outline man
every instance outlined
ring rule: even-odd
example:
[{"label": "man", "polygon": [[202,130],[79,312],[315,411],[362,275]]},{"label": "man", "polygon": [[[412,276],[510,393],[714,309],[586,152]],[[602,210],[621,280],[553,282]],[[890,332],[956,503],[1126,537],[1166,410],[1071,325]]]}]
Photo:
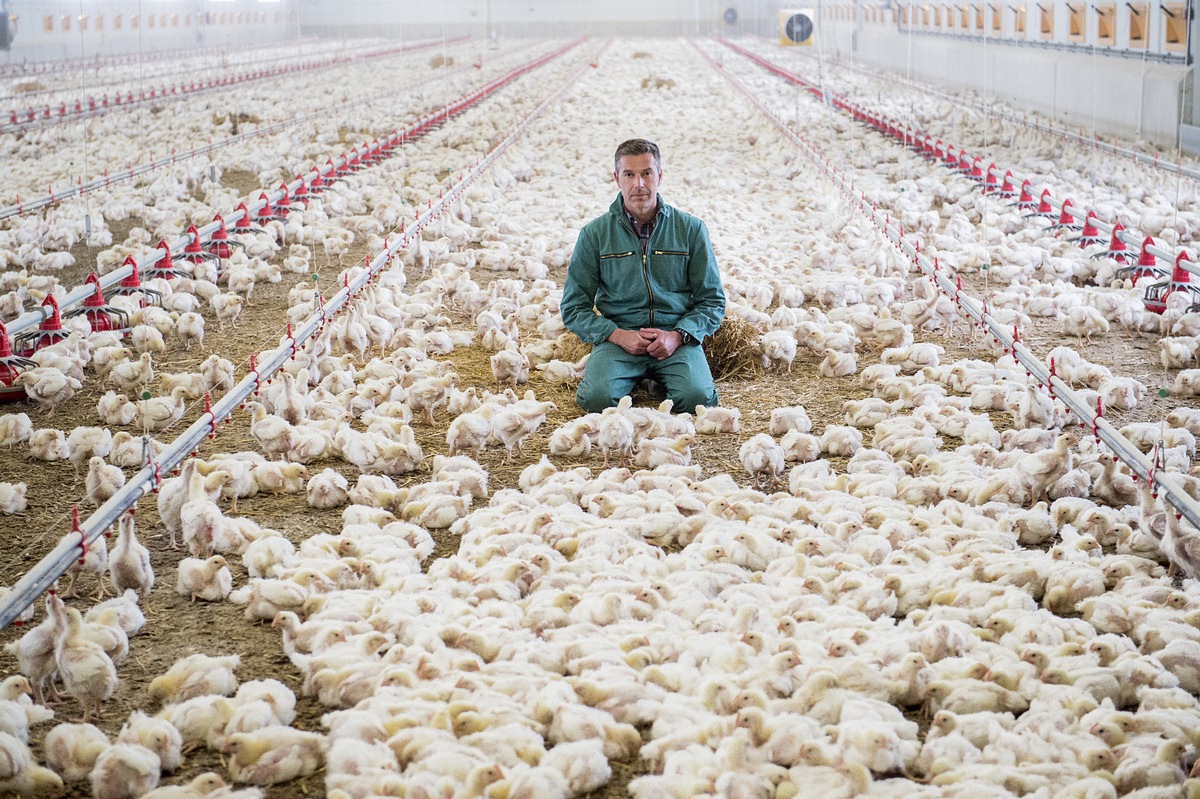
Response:
[{"label": "man", "polygon": [[677,412],[693,412],[696,405],[715,406],[718,398],[700,341],[716,332],[724,315],[726,303],[707,228],[702,221],[663,202],[657,191],[662,175],[659,147],[644,139],[631,139],[618,146],[614,159],[614,178],[621,191],[607,212],[582,228],[568,268],[560,309],[565,326],[594,347],[577,393],[578,405],[593,413],[617,404],[642,378],[651,377],[663,385]]}]

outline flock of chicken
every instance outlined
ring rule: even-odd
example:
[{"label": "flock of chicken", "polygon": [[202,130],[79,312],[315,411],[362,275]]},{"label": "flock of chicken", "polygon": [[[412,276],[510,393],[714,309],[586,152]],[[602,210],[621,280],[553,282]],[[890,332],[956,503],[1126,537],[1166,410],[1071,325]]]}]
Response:
[{"label": "flock of chicken", "polygon": [[[192,458],[155,498],[170,546],[186,546],[173,589],[192,600],[238,602],[250,623],[271,622],[308,695],[328,709],[319,732],[295,727],[297,696],[276,679],[241,680],[237,655],[201,651],[183,658],[149,686],[153,715],[133,712],[113,741],[95,725],[146,620],[139,605],[156,588],[148,551],[127,514],[112,548],[92,547],[69,579],[109,580],[119,595],[82,612],[52,595],[43,620],[7,645],[18,673],[0,685],[0,786],[34,796],[87,780],[96,799],[262,796],[261,788],[323,771],[327,797],[570,797],[600,790],[612,779],[612,761],[638,761],[630,796],[1186,797],[1200,790],[1189,769],[1200,743],[1200,545],[1193,531],[1073,423],[1065,408],[984,337],[973,343],[987,359],[946,359],[950,336],[970,336],[952,302],[925,288],[903,258],[846,212],[834,190],[686,42],[615,43],[441,221],[434,222],[247,406],[248,431],[262,450]],[[88,379],[112,386],[96,407],[102,426],[60,431],[16,413],[0,417],[0,443],[41,460],[70,460],[92,503],[108,499],[143,458],[142,438],[109,426],[169,431],[200,393],[226,389],[244,366],[204,352],[194,320],[234,323],[255,282],[308,271],[314,247],[334,256],[365,236],[376,251],[411,205],[436,197],[440,167],[466,166],[574,70],[569,62],[405,147],[402,155],[338,182],[244,245],[217,280],[215,264],[152,286],[163,291],[163,309],[130,308],[142,332],[128,340],[78,333],[39,354],[25,390],[52,412]],[[541,387],[577,381],[582,368],[558,317],[559,282],[576,231],[611,200],[611,145],[637,134],[664,146],[664,197],[709,221],[734,315],[759,328],[762,364],[798,390],[764,419],[735,407],[698,408],[694,416],[629,402],[546,428],[557,409]],[[992,251],[993,313],[1061,320],[1067,336],[1112,322],[1164,335],[1163,366],[1177,370],[1194,362],[1196,316],[1173,306],[1163,318],[1140,313],[1137,290],[1111,286],[1111,268],[995,204],[978,232],[977,194],[897,147],[796,98],[755,66],[726,56],[723,69],[792,116],[810,140],[924,233],[945,264],[969,276]],[[1181,406],[1163,424],[1129,424],[1125,432],[1200,495],[1191,467],[1200,412]],[[1060,376],[1117,408],[1136,410],[1146,388],[1061,345],[1052,352]],[[239,515],[237,503],[261,493],[302,495],[313,511],[341,513],[339,534],[283,529]],[[161,175],[148,193],[162,217],[154,234],[118,245],[144,251],[190,214]],[[195,374],[155,375],[155,354],[171,340],[197,347]],[[487,349],[494,383],[468,386],[455,361],[468,346]],[[703,468],[706,443],[735,440],[745,477]],[[44,276],[12,270],[4,276],[11,303],[55,287]],[[515,484],[499,486],[480,461],[489,448],[524,466]],[[84,718],[39,732],[54,716],[44,705],[60,691],[77,699]],[[202,746],[225,753],[228,773],[189,773],[187,754]],[[312,282],[299,282],[289,294],[289,318],[306,319],[319,303]],[[816,391],[854,395],[829,419],[803,405]],[[787,375],[807,362],[834,387],[814,389]],[[25,508],[24,485],[0,484],[4,513]],[[419,428],[445,429],[445,454],[418,443]],[[434,534],[458,541],[454,554],[433,560]],[[263,152],[261,173],[296,167]],[[628,114],[598,116],[620,96]],[[747,113],[709,114],[714,101]],[[1200,384],[1185,368],[1176,389]],[[135,399],[157,380],[162,396]],[[546,452],[522,448],[537,432]]]}]

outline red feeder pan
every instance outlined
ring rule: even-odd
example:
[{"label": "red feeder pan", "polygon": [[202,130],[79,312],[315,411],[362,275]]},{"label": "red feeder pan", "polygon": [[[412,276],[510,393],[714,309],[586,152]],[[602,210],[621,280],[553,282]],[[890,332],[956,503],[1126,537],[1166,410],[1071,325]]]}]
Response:
[{"label": "red feeder pan", "polygon": [[1122,224],[1118,222],[1114,224],[1108,249],[1092,256],[1092,258],[1108,257],[1112,258],[1120,263],[1127,264],[1129,256],[1128,248],[1125,242],[1120,239],[1119,233],[1125,229]]},{"label": "red feeder pan", "polygon": [[985,194],[992,194],[996,193],[998,189],[997,184],[997,178],[995,173],[996,167],[995,162],[989,164],[988,168],[984,174],[984,185],[981,191]]},{"label": "red feeder pan", "polygon": [[1049,200],[1050,190],[1047,188],[1042,191],[1035,211],[1027,216],[1030,217],[1053,217],[1054,212]]},{"label": "red feeder pan", "polygon": [[1022,184],[1019,197],[1017,201],[1014,205],[1019,209],[1028,210],[1036,209],[1039,205],[1033,198],[1031,192],[1030,180],[1025,179]]},{"label": "red feeder pan", "polygon": [[127,256],[122,265],[131,267],[131,274],[122,280],[113,291],[114,294],[129,295],[139,295],[141,307],[145,307],[149,299],[154,305],[161,305],[161,293],[157,291],[143,286],[140,281],[140,273],[136,262],[132,256]]},{"label": "red feeder pan", "polygon": [[1050,231],[1073,230],[1078,229],[1079,225],[1069,211],[1072,206],[1070,199],[1064,199],[1059,217],[1056,223],[1047,227],[1046,230]]},{"label": "red feeder pan", "polygon": [[13,354],[5,325],[0,321],[0,403],[16,402],[24,399],[26,395],[23,386],[13,384],[18,375],[35,367],[36,363],[30,359]]},{"label": "red feeder pan", "polygon": [[1089,210],[1082,229],[1081,235],[1071,240],[1077,242],[1081,248],[1094,244],[1099,244],[1104,241],[1094,223],[1096,216],[1094,210]]},{"label": "red feeder pan", "polygon": [[1017,192],[1012,185],[1012,175],[1011,170],[1006,170],[1001,187],[996,192],[997,196],[1008,198],[1016,196]]},{"label": "red feeder pan", "polygon": [[186,277],[187,273],[174,267],[170,249],[165,240],[160,240],[156,246],[158,249],[162,250],[163,254],[161,258],[149,267],[149,273],[151,277],[160,277],[167,280],[170,280],[176,277]]},{"label": "red feeder pan", "polygon": [[64,340],[69,334],[63,330],[58,302],[54,295],[47,295],[41,306],[50,308],[49,314],[39,326],[37,330],[21,334],[14,338],[13,344],[18,355],[28,357],[38,350]]},{"label": "red feeder pan", "polygon": [[93,294],[82,302],[82,306],[67,313],[68,319],[82,314],[86,317],[93,332],[114,331],[124,334],[130,329],[129,315],[123,310],[106,304],[101,289],[97,275],[93,273],[86,278],[85,282],[94,286]]},{"label": "red feeder pan", "polygon": [[308,204],[309,191],[307,185],[303,180],[302,176],[297,175],[297,179],[300,180],[300,184],[294,196],[296,202],[303,207],[307,208]]},{"label": "red feeder pan", "polygon": [[1153,242],[1152,237],[1146,236],[1142,243],[1138,258],[1135,265],[1117,270],[1117,277],[1122,278],[1129,277],[1134,285],[1142,278],[1148,277],[1153,279],[1167,275],[1169,270],[1158,266],[1155,256],[1148,249]]},{"label": "red feeder pan", "polygon": [[1191,263],[1186,251],[1180,251],[1176,257],[1173,269],[1169,280],[1153,284],[1147,288],[1143,302],[1147,310],[1160,314],[1166,310],[1166,303],[1171,294],[1182,292],[1190,295],[1190,304],[1188,311],[1196,310],[1196,304],[1200,302],[1200,285],[1195,285],[1190,282],[1191,273],[1185,268],[1184,263]]},{"label": "red feeder pan", "polygon": [[197,264],[212,260],[217,260],[217,256],[205,251],[200,241],[200,237],[197,229],[195,225],[190,225],[186,231],[190,237],[188,244],[184,247],[183,259]]},{"label": "red feeder pan", "polygon": [[219,259],[226,259],[230,257],[232,253],[232,248],[234,244],[241,246],[239,242],[230,242],[228,232],[222,215],[216,214],[213,221],[220,223],[218,229],[212,234],[207,251],[210,254],[215,256]]}]

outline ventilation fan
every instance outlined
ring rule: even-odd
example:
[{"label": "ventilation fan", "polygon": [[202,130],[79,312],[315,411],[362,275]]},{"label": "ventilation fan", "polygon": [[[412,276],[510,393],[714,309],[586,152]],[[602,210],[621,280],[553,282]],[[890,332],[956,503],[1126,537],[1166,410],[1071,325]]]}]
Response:
[{"label": "ventilation fan", "polygon": [[723,12],[723,20],[725,24],[731,26],[736,24],[738,20],[738,13],[736,8],[730,7]]},{"label": "ventilation fan", "polygon": [[814,22],[815,16],[812,9],[787,9],[779,11],[780,46],[811,45],[814,31]]}]

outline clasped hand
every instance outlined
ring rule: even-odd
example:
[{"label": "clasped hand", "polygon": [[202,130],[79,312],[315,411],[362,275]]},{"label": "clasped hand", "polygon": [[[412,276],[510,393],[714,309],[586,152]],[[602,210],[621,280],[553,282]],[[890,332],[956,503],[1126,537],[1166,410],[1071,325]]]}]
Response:
[{"label": "clasped hand", "polygon": [[643,328],[639,330],[615,329],[608,339],[631,355],[650,355],[658,360],[662,360],[672,355],[682,342],[682,335],[677,331],[654,328]]}]

